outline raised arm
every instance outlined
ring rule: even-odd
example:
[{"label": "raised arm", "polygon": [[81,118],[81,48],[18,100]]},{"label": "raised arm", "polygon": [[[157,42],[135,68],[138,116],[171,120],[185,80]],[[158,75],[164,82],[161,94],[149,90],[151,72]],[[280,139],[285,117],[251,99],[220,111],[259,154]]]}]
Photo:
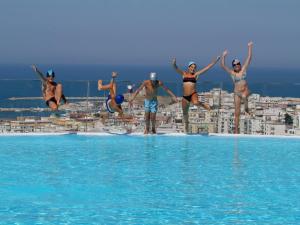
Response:
[{"label": "raised arm", "polygon": [[131,104],[132,102],[138,94],[145,86],[145,80],[140,86],[134,93],[131,100],[130,99]]},{"label": "raised arm", "polygon": [[169,94],[172,98],[172,99],[174,102],[178,102],[176,95],[168,88],[165,86],[164,85],[160,80],[159,82],[159,86],[163,88],[165,92]]},{"label": "raised arm", "polygon": [[180,69],[178,67],[176,63],[176,58],[173,58],[172,63],[173,67],[176,71],[177,73],[183,76],[184,75],[184,71],[183,71]]},{"label": "raised arm", "polygon": [[211,63],[209,64],[204,68],[200,70],[195,73],[196,79],[198,79],[198,76],[204,73],[214,66],[219,60],[220,58],[220,56],[218,56],[214,59],[213,59]]},{"label": "raised arm", "polygon": [[252,58],[252,53],[253,43],[251,40],[248,44],[248,55],[246,60],[243,65],[242,70],[245,71],[246,71],[250,63]]},{"label": "raised arm", "polygon": [[221,60],[221,66],[228,74],[232,74],[232,70],[228,68],[225,64],[225,57],[227,56],[228,52],[229,51],[225,50],[222,55]]},{"label": "raised arm", "polygon": [[31,67],[34,71],[34,73],[35,71],[41,81],[44,82],[46,81],[46,79],[42,72],[40,72],[36,66],[37,65],[32,65]]}]

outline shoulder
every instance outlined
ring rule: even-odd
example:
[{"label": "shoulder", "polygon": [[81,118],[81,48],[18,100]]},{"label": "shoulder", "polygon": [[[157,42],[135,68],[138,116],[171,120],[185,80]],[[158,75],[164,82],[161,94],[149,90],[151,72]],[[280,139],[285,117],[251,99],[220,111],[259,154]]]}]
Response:
[{"label": "shoulder", "polygon": [[237,74],[237,73],[230,69],[226,72],[228,72],[228,74],[232,76],[236,76]]}]

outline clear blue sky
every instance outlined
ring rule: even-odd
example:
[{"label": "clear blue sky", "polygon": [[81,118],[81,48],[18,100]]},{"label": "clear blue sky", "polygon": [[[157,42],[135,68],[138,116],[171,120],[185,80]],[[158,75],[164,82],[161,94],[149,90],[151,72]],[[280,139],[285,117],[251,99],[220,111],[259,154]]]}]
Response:
[{"label": "clear blue sky", "polygon": [[243,60],[247,52],[247,42],[252,39],[254,43],[254,52],[253,65],[259,67],[263,66],[280,67],[300,67],[300,25],[300,0],[167,0],[40,0],[0,0],[0,7],[0,64],[10,63],[63,64],[106,64],[167,65],[173,56],[177,57],[179,65],[191,60],[204,64],[209,63],[213,56],[220,54],[227,47],[229,51],[229,59],[237,57]]}]

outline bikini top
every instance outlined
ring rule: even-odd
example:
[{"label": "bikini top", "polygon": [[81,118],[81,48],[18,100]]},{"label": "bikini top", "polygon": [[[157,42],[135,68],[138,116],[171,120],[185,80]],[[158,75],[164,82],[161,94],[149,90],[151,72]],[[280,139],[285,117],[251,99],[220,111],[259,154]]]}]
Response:
[{"label": "bikini top", "polygon": [[231,77],[234,83],[236,83],[243,80],[246,80],[247,75],[246,72],[244,72],[241,77],[238,77],[232,74],[231,73]]},{"label": "bikini top", "polygon": [[183,80],[183,82],[189,82],[196,83],[197,82],[196,77],[184,77]]}]

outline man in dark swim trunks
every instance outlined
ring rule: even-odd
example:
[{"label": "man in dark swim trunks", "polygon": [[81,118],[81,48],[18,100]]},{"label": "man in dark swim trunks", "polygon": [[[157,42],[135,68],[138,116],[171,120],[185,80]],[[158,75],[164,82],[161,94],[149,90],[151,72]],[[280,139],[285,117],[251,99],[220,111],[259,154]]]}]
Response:
[{"label": "man in dark swim trunks", "polygon": [[54,82],[55,74],[53,70],[48,70],[46,76],[44,76],[42,72],[40,72],[36,66],[32,64],[32,69],[35,71],[39,78],[42,82],[42,89],[43,97],[46,103],[46,105],[50,107],[53,111],[57,110],[60,104],[62,99],[66,105],[67,101],[64,95],[63,94],[62,84]]},{"label": "man in dark swim trunks", "polygon": [[117,89],[116,78],[118,75],[118,73],[116,72],[112,72],[112,78],[109,84],[104,85],[102,80],[98,80],[98,90],[109,90],[109,94],[110,93],[106,101],[106,107],[108,112],[113,114],[113,113],[117,112],[118,113],[118,117],[116,117],[116,118],[126,122],[131,122],[135,119],[130,115],[125,115],[123,112],[122,106],[121,105],[123,102],[125,100],[123,95],[121,94],[117,94]]},{"label": "man in dark swim trunks", "polygon": [[110,94],[106,102],[107,111],[111,113],[118,112],[120,116],[123,116],[123,111],[121,105],[122,104],[124,100],[124,96],[122,95],[117,95],[117,89],[116,82],[115,80],[118,74],[117,72],[112,72],[112,78],[110,83],[104,86],[102,80],[98,80],[98,90],[109,90]]}]

